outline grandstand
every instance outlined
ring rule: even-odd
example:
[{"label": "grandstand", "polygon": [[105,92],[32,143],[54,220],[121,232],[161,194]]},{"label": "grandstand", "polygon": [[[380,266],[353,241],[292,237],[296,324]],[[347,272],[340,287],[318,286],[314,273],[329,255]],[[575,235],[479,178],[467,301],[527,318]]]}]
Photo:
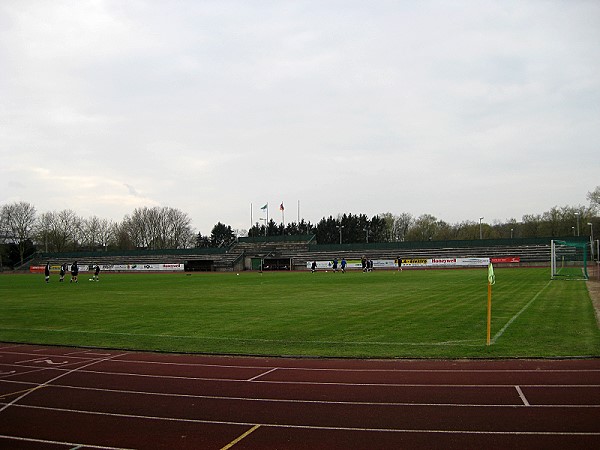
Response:
[{"label": "grandstand", "polygon": [[[71,263],[76,260],[82,266],[95,264],[106,265],[183,264],[186,271],[230,271],[257,270],[306,270],[307,262],[318,260],[322,261],[336,258],[356,259],[364,256],[369,259],[424,258],[502,258],[513,257],[518,258],[519,263],[504,263],[504,265],[537,266],[550,264],[550,238],[448,241],[402,242],[362,244],[322,245],[316,244],[314,234],[293,236],[252,237],[240,238],[227,248],[200,248],[169,250],[143,250],[111,252],[38,253],[26,266],[44,264],[48,260],[54,264]],[[578,238],[562,238],[568,240],[578,240]]]}]

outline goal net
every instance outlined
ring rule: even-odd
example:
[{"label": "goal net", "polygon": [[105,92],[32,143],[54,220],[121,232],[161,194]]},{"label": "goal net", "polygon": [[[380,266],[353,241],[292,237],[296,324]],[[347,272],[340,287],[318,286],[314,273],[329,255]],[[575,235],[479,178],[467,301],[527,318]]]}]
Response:
[{"label": "goal net", "polygon": [[570,242],[558,240],[551,240],[551,279],[558,279],[587,280],[589,277],[587,268],[588,250],[587,251],[588,244],[584,242]]}]

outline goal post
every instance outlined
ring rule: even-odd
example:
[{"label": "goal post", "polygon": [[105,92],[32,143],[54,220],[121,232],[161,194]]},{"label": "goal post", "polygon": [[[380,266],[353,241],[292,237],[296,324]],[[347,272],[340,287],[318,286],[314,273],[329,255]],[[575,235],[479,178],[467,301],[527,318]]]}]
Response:
[{"label": "goal post", "polygon": [[589,278],[587,267],[588,251],[588,243],[584,242],[571,242],[560,240],[551,240],[551,279],[586,280]]}]

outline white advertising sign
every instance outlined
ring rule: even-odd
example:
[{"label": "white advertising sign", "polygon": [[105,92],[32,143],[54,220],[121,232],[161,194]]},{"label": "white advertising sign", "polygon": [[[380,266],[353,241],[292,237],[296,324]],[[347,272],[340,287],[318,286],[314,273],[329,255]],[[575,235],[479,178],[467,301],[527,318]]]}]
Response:
[{"label": "white advertising sign", "polygon": [[107,265],[101,265],[101,270],[104,271],[124,272],[157,271],[184,271],[184,264],[119,264],[111,265],[105,264]]},{"label": "white advertising sign", "polygon": [[[490,263],[490,258],[478,258],[473,257],[469,258],[402,258],[402,268],[413,267],[433,268],[454,267],[471,267],[486,266]],[[382,259],[380,260],[373,260],[373,268],[378,269],[392,269],[397,267],[397,260]],[[352,259],[347,261],[346,269],[362,269],[362,265],[361,260]],[[322,269],[331,270],[333,264],[331,260],[329,261],[316,261],[317,269],[322,270]],[[306,266],[309,270],[312,265],[312,261],[308,261]],[[341,269],[341,264],[338,260],[338,269]]]}]

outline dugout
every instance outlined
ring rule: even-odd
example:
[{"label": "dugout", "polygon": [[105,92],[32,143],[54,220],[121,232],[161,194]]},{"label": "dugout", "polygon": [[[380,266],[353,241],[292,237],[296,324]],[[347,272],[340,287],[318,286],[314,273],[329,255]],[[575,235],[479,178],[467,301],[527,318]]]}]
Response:
[{"label": "dugout", "polygon": [[285,270],[291,270],[291,258],[272,258],[251,258],[251,264],[252,270],[274,271]]},{"label": "dugout", "polygon": [[199,272],[214,271],[214,260],[189,260],[184,262],[184,270],[187,272]]}]

